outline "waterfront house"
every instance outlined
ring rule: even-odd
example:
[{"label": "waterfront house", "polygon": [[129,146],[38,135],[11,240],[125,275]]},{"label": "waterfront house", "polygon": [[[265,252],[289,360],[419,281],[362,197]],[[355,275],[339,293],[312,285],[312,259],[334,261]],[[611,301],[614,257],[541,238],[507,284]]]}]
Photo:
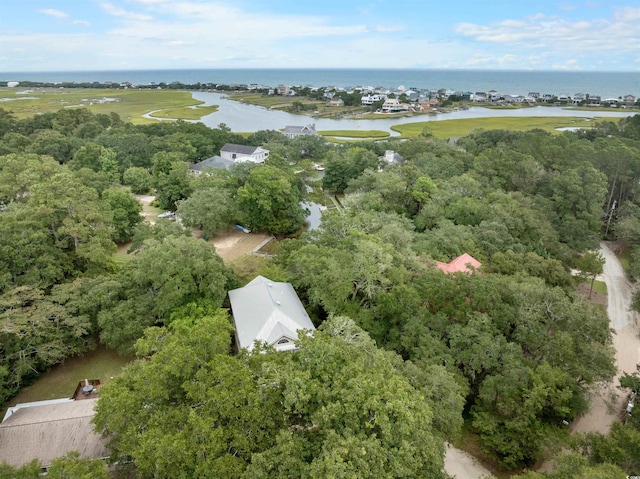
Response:
[{"label": "waterfront house", "polygon": [[309,124],[305,126],[286,126],[283,133],[287,138],[292,139],[301,136],[306,136],[310,135],[313,136],[317,136],[317,132],[314,124]]},{"label": "waterfront house", "polygon": [[624,95],[623,98],[622,103],[623,101],[623,105],[627,107],[634,106],[636,102],[636,98],[634,95],[628,94],[629,95]]},{"label": "waterfront house", "polygon": [[369,106],[376,102],[383,101],[387,99],[387,96],[383,94],[369,94],[361,97],[361,104],[364,106]]},{"label": "waterfront house", "polygon": [[239,350],[244,348],[251,351],[256,342],[274,347],[276,351],[288,351],[296,349],[295,342],[303,332],[313,332],[315,328],[291,284],[283,282],[276,282],[262,276],[258,276],[243,287],[229,291],[229,296],[235,328],[236,343]]},{"label": "waterfront house", "polygon": [[401,103],[398,99],[393,98],[389,98],[382,104],[381,111],[384,113],[390,113],[405,112],[410,110],[410,104]]},{"label": "waterfront house", "polygon": [[329,100],[326,105],[326,106],[331,107],[342,107],[344,106],[344,102],[342,98],[333,96],[334,97]]},{"label": "waterfront house", "polygon": [[263,163],[269,156],[269,151],[260,147],[226,143],[221,150],[220,156],[224,159],[230,160],[236,163],[246,162]]}]

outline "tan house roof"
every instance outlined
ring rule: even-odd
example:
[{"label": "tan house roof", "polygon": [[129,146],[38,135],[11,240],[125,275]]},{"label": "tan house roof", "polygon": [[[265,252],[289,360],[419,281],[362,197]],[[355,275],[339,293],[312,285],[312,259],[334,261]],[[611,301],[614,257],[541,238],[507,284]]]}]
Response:
[{"label": "tan house roof", "polygon": [[104,458],[110,456],[106,446],[106,440],[94,431],[91,423],[97,398],[84,400],[39,405],[35,403],[27,407],[21,407],[0,424],[0,462],[4,461],[15,467],[21,466],[35,459],[39,461],[42,467],[48,467],[54,459],[73,451],[78,451],[81,457],[90,458]]}]

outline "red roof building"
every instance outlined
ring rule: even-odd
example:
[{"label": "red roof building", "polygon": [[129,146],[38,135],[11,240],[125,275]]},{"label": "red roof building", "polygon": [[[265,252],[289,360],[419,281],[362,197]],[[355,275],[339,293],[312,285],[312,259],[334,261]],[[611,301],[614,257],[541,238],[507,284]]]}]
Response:
[{"label": "red roof building", "polygon": [[448,274],[459,272],[470,273],[477,269],[481,267],[481,263],[474,258],[470,254],[465,253],[455,258],[448,263],[436,262],[438,268],[445,273]]}]

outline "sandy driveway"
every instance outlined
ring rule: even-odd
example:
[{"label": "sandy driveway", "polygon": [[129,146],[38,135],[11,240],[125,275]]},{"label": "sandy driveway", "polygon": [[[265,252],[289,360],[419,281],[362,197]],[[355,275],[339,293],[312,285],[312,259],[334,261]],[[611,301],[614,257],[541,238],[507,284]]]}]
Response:
[{"label": "sandy driveway", "polygon": [[233,230],[214,237],[208,241],[214,244],[217,254],[226,262],[251,253],[255,249],[272,238],[270,235],[263,233],[253,233],[247,234],[237,230]]},{"label": "sandy driveway", "polygon": [[494,478],[494,476],[487,470],[471,455],[448,444],[446,445],[445,464],[444,469],[448,474],[457,479],[471,479]]},{"label": "sandy driveway", "polygon": [[636,366],[640,361],[640,328],[637,320],[638,314],[630,310],[634,287],[626,277],[621,265],[614,253],[605,243],[601,243],[601,253],[606,261],[604,266],[603,277],[607,287],[608,295],[608,301],[607,312],[610,319],[611,327],[614,331],[613,342],[616,352],[616,358],[618,373],[612,384],[607,385],[593,395],[590,412],[572,423],[571,430],[575,432],[598,432],[604,434],[608,433],[614,421],[618,418],[625,404],[625,398],[622,394],[612,403],[613,407],[611,411],[607,408],[607,398],[613,392],[617,392],[618,378],[623,372],[632,373],[636,371]]}]

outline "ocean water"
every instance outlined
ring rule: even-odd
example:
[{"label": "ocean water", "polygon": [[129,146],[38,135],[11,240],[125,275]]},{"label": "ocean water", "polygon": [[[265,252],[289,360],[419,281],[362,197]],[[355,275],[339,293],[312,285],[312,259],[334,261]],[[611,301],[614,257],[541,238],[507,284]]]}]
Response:
[{"label": "ocean water", "polygon": [[130,82],[134,84],[170,83],[175,81],[187,84],[204,83],[233,84],[258,84],[266,86],[276,86],[280,84],[324,87],[329,86],[345,87],[364,86],[395,88],[401,85],[407,88],[444,89],[475,92],[495,90],[503,94],[526,94],[530,92],[548,93],[556,95],[582,93],[610,98],[616,98],[629,94],[640,97],[640,72],[580,72],[534,71],[467,70],[399,69],[193,69],[189,70],[154,70],[47,72],[0,72],[0,81],[92,82]]}]

